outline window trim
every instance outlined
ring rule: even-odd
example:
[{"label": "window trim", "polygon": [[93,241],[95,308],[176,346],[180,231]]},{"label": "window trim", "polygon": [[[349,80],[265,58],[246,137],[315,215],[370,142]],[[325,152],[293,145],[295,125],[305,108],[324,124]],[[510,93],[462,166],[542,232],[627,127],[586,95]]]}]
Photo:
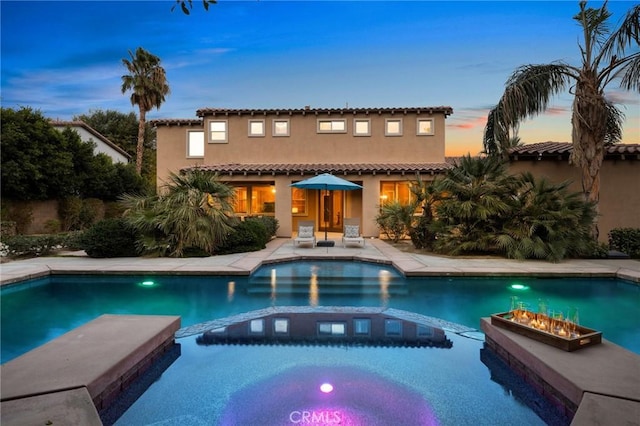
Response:
[{"label": "window trim", "polygon": [[[224,143],[228,143],[229,135],[229,131],[228,120],[209,120],[208,123],[208,133],[207,137],[208,143],[212,144],[217,143],[223,144]],[[211,125],[215,123],[224,123],[225,128],[224,133],[224,140],[218,139],[213,140],[212,135],[213,130],[211,129]]]},{"label": "window trim", "polygon": [[[205,156],[205,149],[206,145],[205,140],[205,134],[204,130],[197,130],[193,129],[195,130],[187,130],[187,135],[186,142],[187,140],[186,149],[186,158],[204,158]],[[192,155],[191,152],[191,143],[190,135],[193,133],[201,133],[202,135],[202,142],[201,140],[202,146],[202,155]]]},{"label": "window trim", "polygon": [[[416,121],[416,135],[419,136],[431,136],[435,134],[435,120],[432,118],[417,118]],[[422,121],[427,121],[431,122],[431,131],[429,132],[423,132],[421,131],[420,122]]]},{"label": "window trim", "polygon": [[[403,122],[402,118],[386,118],[385,121],[385,136],[392,137],[398,137],[403,136]],[[389,132],[389,123],[391,123],[392,122],[398,122],[399,124],[399,128],[398,133],[393,133]]]},{"label": "window trim", "polygon": [[[364,137],[371,136],[371,119],[369,118],[354,118],[353,121],[353,136],[358,137]],[[357,130],[357,126],[358,122],[366,122],[367,124],[367,132],[365,133],[359,133]]]},{"label": "window trim", "polygon": [[[263,119],[252,119],[248,120],[248,137],[265,137],[266,135],[266,127],[265,120]],[[252,124],[254,123],[260,123],[262,126],[262,132],[260,133],[253,133],[252,130]]]},{"label": "window trim", "polygon": [[[272,122],[272,137],[289,137],[290,135],[290,120],[288,119],[273,119]],[[277,129],[276,123],[280,123],[278,122],[282,122],[286,123],[287,129],[286,134],[280,134],[276,133],[276,127]]]},{"label": "window trim", "polygon": [[[321,134],[334,133],[347,133],[347,120],[343,119],[317,118],[317,133]],[[328,123],[332,126],[330,130],[321,130],[321,123]],[[334,129],[333,126],[334,123],[342,123],[344,129]]]}]

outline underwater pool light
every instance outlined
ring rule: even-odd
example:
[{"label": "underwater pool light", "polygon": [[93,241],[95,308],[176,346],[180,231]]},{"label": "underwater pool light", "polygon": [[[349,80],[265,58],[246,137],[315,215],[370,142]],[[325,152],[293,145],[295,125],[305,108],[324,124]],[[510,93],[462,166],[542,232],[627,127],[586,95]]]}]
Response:
[{"label": "underwater pool light", "polygon": [[326,393],[330,393],[332,392],[334,388],[332,387],[334,386],[329,383],[322,383],[320,387],[321,392]]},{"label": "underwater pool light", "polygon": [[524,290],[528,290],[530,288],[527,286],[522,284],[514,283],[516,284],[512,284],[509,288],[510,288],[513,290],[520,290],[520,291]]},{"label": "underwater pool light", "polygon": [[144,280],[146,281],[141,282],[141,286],[146,287],[151,287],[156,285],[157,284],[153,281],[149,280]]}]

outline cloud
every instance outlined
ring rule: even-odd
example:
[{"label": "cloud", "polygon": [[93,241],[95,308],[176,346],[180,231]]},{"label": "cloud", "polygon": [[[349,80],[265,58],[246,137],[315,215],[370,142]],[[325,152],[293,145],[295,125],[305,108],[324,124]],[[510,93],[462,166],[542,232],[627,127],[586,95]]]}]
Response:
[{"label": "cloud", "polygon": [[490,108],[471,108],[467,109],[455,110],[454,113],[448,120],[447,127],[451,129],[466,130],[484,129],[487,121],[487,116]]}]

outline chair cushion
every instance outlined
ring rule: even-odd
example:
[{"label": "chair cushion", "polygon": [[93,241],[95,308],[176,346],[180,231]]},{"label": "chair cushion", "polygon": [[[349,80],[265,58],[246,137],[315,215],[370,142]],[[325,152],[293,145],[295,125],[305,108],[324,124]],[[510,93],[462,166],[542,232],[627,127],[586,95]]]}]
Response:
[{"label": "chair cushion", "polygon": [[344,237],[347,238],[357,238],[360,236],[359,231],[359,225],[345,225],[344,228]]},{"label": "chair cushion", "polygon": [[314,236],[313,233],[313,226],[301,226],[299,227],[298,236],[300,238],[310,238]]}]

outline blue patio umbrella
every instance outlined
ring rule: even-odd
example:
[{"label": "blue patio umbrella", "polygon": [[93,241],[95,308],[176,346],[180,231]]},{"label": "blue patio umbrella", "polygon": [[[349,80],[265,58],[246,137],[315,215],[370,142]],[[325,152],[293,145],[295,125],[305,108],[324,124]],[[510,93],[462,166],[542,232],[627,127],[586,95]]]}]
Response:
[{"label": "blue patio umbrella", "polygon": [[[324,173],[302,181],[291,184],[290,186],[303,189],[309,189],[330,191],[333,190],[351,190],[362,189],[362,186],[351,182],[328,173]],[[327,225],[325,219],[325,244],[318,243],[319,246],[328,245],[327,230]]]}]

